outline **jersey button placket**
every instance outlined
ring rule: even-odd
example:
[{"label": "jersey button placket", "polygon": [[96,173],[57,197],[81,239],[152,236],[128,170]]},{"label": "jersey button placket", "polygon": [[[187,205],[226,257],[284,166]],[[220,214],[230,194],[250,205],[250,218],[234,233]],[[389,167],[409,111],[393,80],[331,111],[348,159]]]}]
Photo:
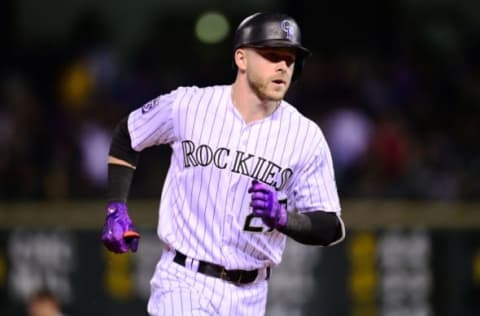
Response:
[{"label": "jersey button placket", "polygon": [[243,151],[247,148],[248,142],[249,127],[248,125],[244,125],[241,130],[240,138],[239,149]]},{"label": "jersey button placket", "polygon": [[[223,230],[222,243],[221,249],[225,259],[223,260],[228,261],[228,258],[232,257],[233,255],[230,245],[234,242],[236,233],[234,229],[232,229],[234,219],[234,215],[232,212],[235,207],[231,207],[225,210],[225,229]],[[237,150],[244,152],[246,151],[248,144],[249,127],[247,125],[243,125],[239,132],[239,139],[237,147]],[[238,176],[233,178],[230,184],[229,191],[233,197],[237,193],[240,176]]]}]

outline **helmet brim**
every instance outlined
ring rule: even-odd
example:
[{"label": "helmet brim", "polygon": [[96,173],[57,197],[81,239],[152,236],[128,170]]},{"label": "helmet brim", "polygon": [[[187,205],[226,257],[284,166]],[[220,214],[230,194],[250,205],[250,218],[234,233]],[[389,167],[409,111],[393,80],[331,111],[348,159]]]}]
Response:
[{"label": "helmet brim", "polygon": [[271,40],[254,43],[250,43],[242,46],[244,47],[263,48],[271,47],[278,48],[284,47],[291,48],[295,48],[297,49],[297,53],[302,57],[307,57],[311,55],[311,51],[304,47],[298,44],[293,43],[285,40],[280,39],[278,40]]}]

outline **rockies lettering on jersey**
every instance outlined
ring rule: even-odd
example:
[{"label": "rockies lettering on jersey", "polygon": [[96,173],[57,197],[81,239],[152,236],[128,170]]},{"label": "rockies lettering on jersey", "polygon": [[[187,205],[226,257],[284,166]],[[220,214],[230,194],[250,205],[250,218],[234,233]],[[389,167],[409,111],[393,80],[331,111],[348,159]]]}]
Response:
[{"label": "rockies lettering on jersey", "polygon": [[130,114],[128,124],[132,148],[138,151],[160,144],[169,144],[172,149],[171,163],[163,187],[159,210],[158,235],[164,243],[190,257],[218,264],[230,269],[250,270],[279,264],[285,246],[286,236],[265,226],[260,218],[253,216],[250,206],[251,196],[247,192],[253,178],[275,187],[278,193],[278,198],[284,202],[288,211],[308,212],[319,210],[340,214],[340,207],[328,145],[318,125],[298,112],[295,108],[285,101],[268,117],[259,121],[246,123],[231,102],[231,86],[203,87],[183,87],[158,97]]},{"label": "rockies lettering on jersey", "polygon": [[[282,190],[289,178],[293,175],[293,171],[289,168],[282,168],[271,161],[267,161],[264,157],[260,157],[237,150],[235,156],[234,162],[232,166],[231,171],[236,173],[240,173],[275,187],[277,191]],[[228,167],[222,155],[229,157],[231,150],[227,148],[219,148],[214,150],[207,145],[201,145],[196,147],[194,143],[188,139],[182,142],[182,147],[184,159],[184,165],[186,169],[192,166],[208,166],[213,162],[215,166],[220,169],[224,169]],[[254,159],[253,169],[249,170],[248,166],[245,162],[250,159]],[[275,180],[279,173],[281,182],[277,183]]]}]

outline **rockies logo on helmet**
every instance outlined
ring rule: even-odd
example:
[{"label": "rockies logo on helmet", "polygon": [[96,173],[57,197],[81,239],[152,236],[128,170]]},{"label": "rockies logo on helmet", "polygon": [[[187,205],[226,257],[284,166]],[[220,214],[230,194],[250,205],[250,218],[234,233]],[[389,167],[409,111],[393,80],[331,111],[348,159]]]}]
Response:
[{"label": "rockies logo on helmet", "polygon": [[294,32],[293,28],[288,20],[283,20],[281,23],[281,28],[286,34],[287,39],[292,40],[294,39]]}]

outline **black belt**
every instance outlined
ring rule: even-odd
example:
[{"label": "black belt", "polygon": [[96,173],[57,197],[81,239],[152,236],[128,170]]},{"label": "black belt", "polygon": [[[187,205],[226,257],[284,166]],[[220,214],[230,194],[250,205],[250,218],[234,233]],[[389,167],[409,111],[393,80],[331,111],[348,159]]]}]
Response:
[{"label": "black belt", "polygon": [[[198,269],[197,271],[206,275],[222,279],[231,282],[238,284],[247,284],[255,281],[258,275],[258,270],[227,270],[222,266],[215,264],[202,261],[199,260]],[[180,265],[185,266],[187,256],[177,251],[173,261]],[[270,269],[271,268],[267,267],[266,280],[268,280],[270,273]]]}]

